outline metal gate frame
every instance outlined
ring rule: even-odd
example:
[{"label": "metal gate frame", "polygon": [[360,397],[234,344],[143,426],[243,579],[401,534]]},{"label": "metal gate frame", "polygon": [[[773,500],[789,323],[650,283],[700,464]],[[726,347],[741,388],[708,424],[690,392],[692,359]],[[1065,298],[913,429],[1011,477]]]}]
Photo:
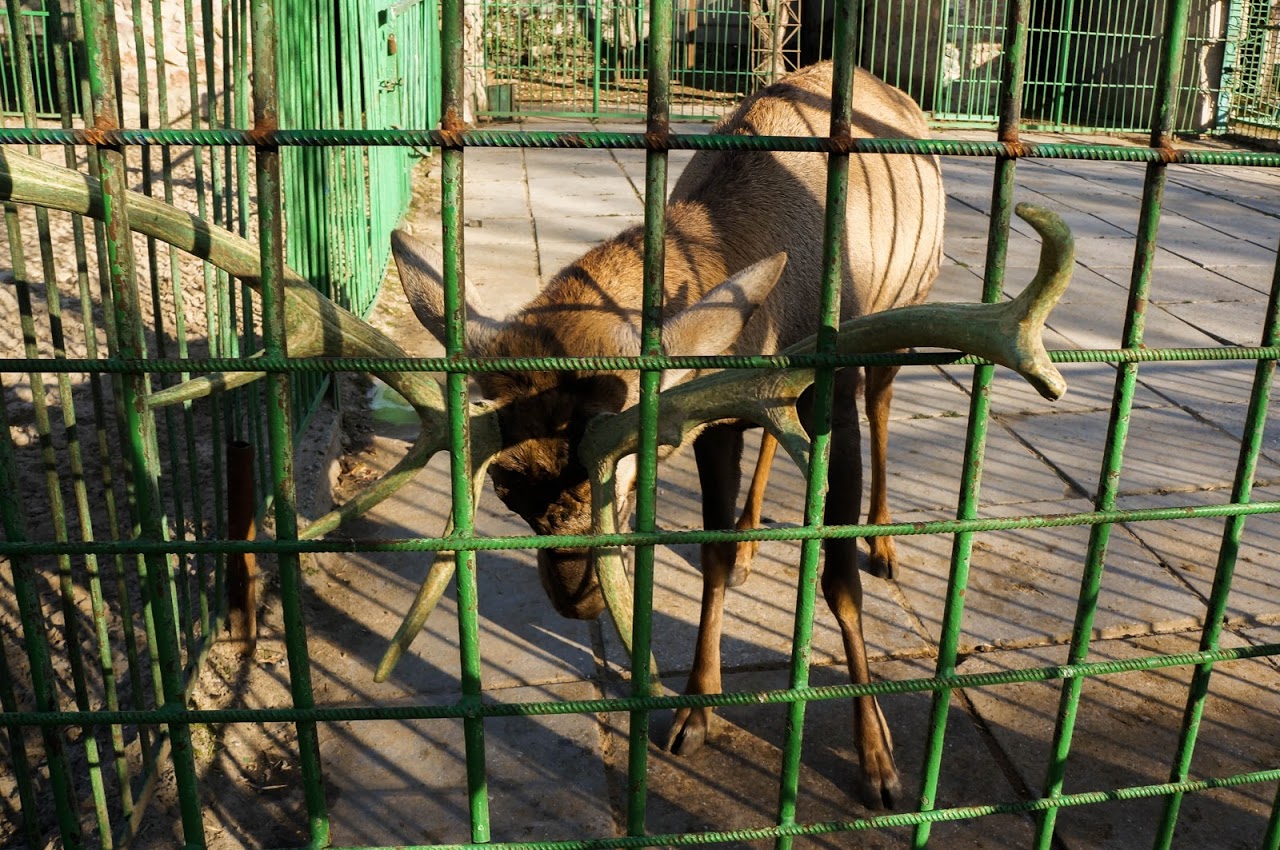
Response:
[{"label": "metal gate frame", "polygon": [[[0,361],[0,373],[77,371],[121,376],[140,526],[136,538],[109,543],[26,541],[10,445],[0,439],[0,508],[6,532],[0,552],[11,560],[19,588],[29,588],[31,557],[141,555],[151,600],[169,600],[175,591],[166,561],[173,554],[274,553],[279,562],[293,707],[224,711],[184,709],[178,627],[167,604],[153,604],[166,705],[152,710],[62,710],[47,684],[36,683],[37,711],[13,711],[7,698],[0,725],[19,739],[31,728],[43,735],[64,847],[84,847],[68,797],[63,735],[68,728],[145,724],[170,730],[186,847],[205,847],[199,790],[188,736],[191,724],[287,721],[297,724],[311,848],[330,844],[315,725],[336,720],[462,718],[465,730],[472,848],[490,844],[483,730],[488,717],[610,711],[631,713],[627,836],[491,845],[515,850],[573,850],[771,839],[783,850],[798,836],[911,825],[916,848],[926,846],[932,823],[1024,811],[1038,815],[1037,847],[1051,847],[1056,814],[1064,807],[1159,795],[1166,800],[1157,847],[1170,847],[1183,795],[1217,787],[1280,780],[1280,768],[1198,780],[1187,778],[1209,683],[1216,663],[1280,653],[1280,644],[1227,650],[1218,645],[1239,542],[1248,515],[1280,512],[1280,503],[1250,501],[1279,347],[1280,270],[1274,280],[1263,336],[1255,348],[1145,349],[1143,324],[1166,175],[1178,163],[1280,167],[1280,154],[1176,150],[1170,134],[1190,0],[1169,3],[1149,147],[1023,143],[1018,136],[1029,0],[1010,2],[999,138],[989,142],[851,139],[847,134],[852,75],[848,61],[838,64],[831,137],[816,138],[680,136],[669,132],[671,53],[665,46],[650,54],[647,123],[645,133],[549,133],[469,131],[461,125],[463,0],[442,0],[444,128],[401,130],[279,129],[274,1],[252,3],[254,72],[253,129],[189,130],[118,129],[109,41],[103,38],[108,6],[99,1],[87,18],[95,130],[4,129],[0,143],[92,145],[102,172],[105,229],[121,336],[111,357],[75,360],[32,357]],[[803,539],[789,689],[756,694],[656,697],[649,694],[650,617],[654,544],[687,539],[687,534],[656,531],[656,407],[661,370],[674,364],[661,354],[662,231],[669,150],[749,146],[828,154],[827,256],[838,256],[850,157],[864,152],[994,158],[995,174],[983,298],[1000,299],[1015,175],[1019,158],[1098,159],[1147,163],[1123,346],[1118,350],[1054,352],[1056,362],[1114,362],[1117,375],[1099,494],[1091,512],[1001,520],[977,517],[992,365],[976,364],[958,518],[925,526],[821,526],[828,442],[817,427],[802,529],[717,533],[715,540]],[[474,552],[494,546],[473,533],[467,412],[467,374],[487,364],[467,357],[464,340],[462,179],[466,150],[472,147],[572,147],[644,149],[647,163],[643,355],[622,365],[642,373],[640,470],[635,545],[635,638],[631,697],[607,701],[488,704],[481,697]],[[451,536],[393,544],[409,550],[457,552],[463,697],[458,703],[379,708],[316,709],[310,692],[300,555],[337,548],[331,543],[299,541],[295,504],[291,375],[364,370],[447,372],[455,528]],[[282,152],[297,147],[430,145],[441,151],[448,330],[446,357],[373,362],[356,358],[289,358],[285,331]],[[124,183],[124,149],[179,143],[252,147],[257,180],[265,358],[160,360],[144,352]],[[809,652],[822,539],[912,533],[954,534],[951,576],[935,677],[830,688],[809,687]],[[265,373],[276,541],[169,540],[159,494],[155,414],[147,407],[148,375],[237,369]],[[785,702],[790,710],[776,825],[743,831],[650,836],[645,830],[648,714],[656,709],[749,702]],[[1230,503],[1210,508],[1116,510],[1116,498],[1138,368],[1146,361],[1255,360],[1255,379]],[[1092,530],[1067,664],[994,675],[957,675],[957,649],[973,535],[981,530],[1089,524]],[[1217,572],[1198,652],[1101,663],[1088,661],[1094,598],[1104,574],[1108,536],[1115,523],[1191,517],[1224,517]],[[794,804],[807,701],[910,691],[932,691],[931,735],[916,812],[833,822],[798,823]],[[1051,766],[1040,798],[945,810],[934,807],[947,710],[953,689],[1050,680],[1063,682]],[[1063,775],[1085,677],[1172,666],[1194,667],[1183,727],[1167,783],[1076,794],[1063,793]],[[829,421],[834,368],[870,361],[834,355],[839,272],[828,268],[818,350],[815,410]],[[48,661],[37,610],[22,618],[35,671]],[[671,6],[654,1],[651,25],[659,45],[670,44]],[[837,21],[837,43],[848,46],[854,33],[848,3]],[[1279,797],[1263,845],[1280,847]],[[599,362],[505,364],[531,369],[600,366]],[[385,542],[343,542],[342,551],[386,549]],[[533,537],[504,541],[510,547],[543,545]],[[787,365],[777,359],[759,358],[758,367]],[[730,365],[720,358],[705,358],[704,366]]]},{"label": "metal gate frame", "polygon": [[[322,399],[328,375],[285,375],[288,410],[280,412],[255,388],[217,393],[199,412],[212,448],[198,449],[192,404],[171,397],[192,359],[237,358],[260,345],[259,300],[244,282],[209,263],[180,273],[178,253],[151,237],[135,260],[122,191],[139,183],[142,195],[173,203],[176,183],[189,174],[192,220],[244,236],[257,226],[251,207],[252,145],[228,143],[218,133],[250,125],[251,15],[247,0],[132,3],[133,39],[117,45],[118,2],[38,0],[57,11],[32,12],[22,0],[6,0],[2,18],[15,79],[0,81],[20,104],[23,129],[5,129],[4,140],[39,158],[43,134],[57,139],[64,171],[87,146],[90,181],[101,177],[119,215],[72,215],[65,244],[54,241],[47,209],[35,207],[38,266],[28,274],[23,222],[6,189],[5,217],[18,310],[4,317],[25,344],[26,366],[0,365],[0,386],[28,380],[45,477],[39,483],[20,476],[6,402],[0,404],[0,554],[20,628],[16,647],[0,633],[0,704],[7,719],[30,699],[41,713],[61,709],[60,688],[71,689],[76,710],[165,711],[185,705],[210,649],[227,624],[227,565],[228,551],[181,552],[182,543],[202,534],[222,540],[235,533],[233,471],[267,500],[237,507],[261,523],[273,498],[266,430],[268,411],[294,440]],[[288,72],[279,79],[279,126],[387,127],[406,122],[426,127],[439,120],[438,9],[433,0],[401,0],[369,16],[362,0],[293,0],[278,28],[262,37],[290,56]],[[401,147],[298,148],[285,150],[275,188],[288,228],[287,260],[336,301],[364,313],[376,295],[389,259],[388,235],[410,202],[410,167],[422,153]],[[191,780],[189,726],[94,722],[74,745],[58,726],[41,729],[48,768],[25,757],[32,730],[6,724],[5,779],[14,779],[28,844],[43,846],[41,812],[50,809],[65,847],[84,847],[79,795],[93,806],[86,826],[102,847],[129,843],[168,764],[186,786]],[[193,341],[186,329],[195,311],[165,276],[202,282],[207,341]],[[122,101],[134,111],[137,131],[164,139],[138,146],[113,138]],[[176,116],[165,89],[169,64],[186,72],[190,113]],[[57,272],[75,269],[81,310],[64,312]],[[127,98],[116,88],[122,47],[140,78]],[[53,518],[48,540],[28,530],[42,499]],[[87,374],[93,398],[77,413],[70,379]],[[66,356],[70,328],[83,328],[86,365]],[[199,801],[183,790],[185,825],[199,823]],[[164,300],[177,326],[149,322]],[[166,13],[180,16],[166,60]],[[45,402],[44,375],[56,376],[56,406]],[[102,475],[101,494],[85,489],[85,475]],[[129,550],[140,538],[157,545],[150,553]],[[81,640],[95,644],[94,656],[81,657]],[[184,159],[191,171],[175,176],[174,164]],[[69,665],[70,673],[53,673],[52,660]],[[102,296],[89,288],[97,270]],[[62,627],[46,619],[56,607]],[[47,577],[56,593],[40,594]],[[59,632],[69,649],[55,650]]]}]

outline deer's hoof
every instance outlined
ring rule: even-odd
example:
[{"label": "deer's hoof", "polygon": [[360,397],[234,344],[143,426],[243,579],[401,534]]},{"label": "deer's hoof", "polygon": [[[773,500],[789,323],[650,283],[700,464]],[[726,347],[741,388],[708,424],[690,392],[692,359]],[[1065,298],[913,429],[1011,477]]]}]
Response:
[{"label": "deer's hoof", "polygon": [[759,543],[755,541],[747,541],[736,544],[735,558],[727,580],[727,587],[736,587],[745,583],[750,574],[752,562],[758,550]]},{"label": "deer's hoof", "polygon": [[897,580],[899,572],[895,548],[893,547],[890,538],[870,538],[871,550],[867,559],[863,563],[865,571],[876,577],[889,580]]},{"label": "deer's hoof", "polygon": [[689,756],[702,747],[706,740],[710,725],[710,710],[706,708],[683,708],[676,711],[666,745],[667,750],[678,756]]},{"label": "deer's hoof", "polygon": [[869,771],[864,767],[856,781],[856,794],[862,804],[873,810],[893,810],[902,794],[901,783],[895,768],[892,763],[892,756],[888,756],[889,765],[880,765],[877,770]]}]

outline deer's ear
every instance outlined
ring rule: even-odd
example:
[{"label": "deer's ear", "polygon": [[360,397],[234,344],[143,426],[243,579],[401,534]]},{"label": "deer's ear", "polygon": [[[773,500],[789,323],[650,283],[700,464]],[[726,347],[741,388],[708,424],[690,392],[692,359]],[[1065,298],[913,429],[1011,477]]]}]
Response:
[{"label": "deer's ear", "polygon": [[[672,317],[664,326],[662,335],[664,352],[671,355],[712,356],[723,353],[733,345],[758,307],[769,295],[778,281],[787,262],[787,254],[780,252],[738,272],[714,288],[688,309]],[[669,370],[663,373],[662,385],[664,389],[681,381],[692,370]]]},{"label": "deer's ear", "polygon": [[[444,293],[443,276],[444,259],[439,252],[403,229],[396,229],[391,236],[391,251],[397,267],[402,287],[418,319],[441,344],[445,345]],[[468,347],[474,351],[481,348],[494,331],[497,324],[486,315],[477,290],[468,278],[463,280],[467,304],[467,321],[466,334]]]}]

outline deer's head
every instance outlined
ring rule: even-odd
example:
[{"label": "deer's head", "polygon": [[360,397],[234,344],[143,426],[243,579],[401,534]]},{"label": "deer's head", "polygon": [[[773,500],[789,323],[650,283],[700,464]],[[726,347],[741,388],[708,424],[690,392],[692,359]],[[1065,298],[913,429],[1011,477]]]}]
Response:
[{"label": "deer's head", "polygon": [[[576,535],[591,532],[591,497],[587,471],[578,454],[588,422],[600,414],[615,414],[634,404],[640,395],[638,371],[550,370],[533,372],[481,372],[475,379],[500,432],[500,447],[490,461],[489,474],[498,497],[539,535]],[[489,318],[473,285],[467,285],[466,347],[473,356],[510,358],[633,357],[641,354],[638,284],[628,296],[619,298],[616,280],[601,282],[602,274],[617,272],[607,262],[591,263],[591,255],[565,270],[538,296],[505,322]],[[675,355],[718,355],[730,350],[758,306],[773,289],[785,266],[786,254],[778,254],[750,266],[713,287],[703,297],[665,319],[662,334],[663,353]],[[568,618],[593,619],[605,606],[588,548],[538,549],[540,579],[557,611]],[[419,320],[442,344],[446,333],[441,257],[402,230],[392,237],[392,249],[403,288]],[[634,482],[634,464],[623,463],[618,474],[623,514],[629,511],[629,494]],[[664,372],[664,388],[688,377],[688,369]],[[640,280],[639,257],[621,273],[629,279]]]}]

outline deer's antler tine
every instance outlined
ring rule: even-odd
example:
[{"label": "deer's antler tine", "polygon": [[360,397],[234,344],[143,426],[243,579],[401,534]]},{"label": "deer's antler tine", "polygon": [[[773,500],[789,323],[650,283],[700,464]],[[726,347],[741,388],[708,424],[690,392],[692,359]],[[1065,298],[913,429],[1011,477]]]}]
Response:
[{"label": "deer's antler tine", "polygon": [[[226,391],[250,384],[265,376],[265,372],[254,371],[250,372],[218,372],[190,379],[179,384],[151,393],[146,402],[153,409],[206,397],[216,391]],[[303,321],[304,315],[301,311],[286,309],[285,321],[289,355],[294,358],[316,356],[324,353],[325,341],[321,335],[323,327],[309,321]],[[262,358],[266,353],[260,350],[252,355],[250,359]],[[297,275],[286,267],[286,275]]]},{"label": "deer's antler tine", "polygon": [[[223,392],[245,386],[263,377],[265,372],[221,372],[197,377],[152,393],[147,397],[147,404],[152,408],[158,409],[163,407],[207,397],[215,392]],[[261,357],[263,353],[259,352],[253,357]]]},{"label": "deer's antler tine", "polygon": [[1050,360],[1042,342],[1042,331],[1049,314],[1070,283],[1074,266],[1074,239],[1066,223],[1050,210],[1023,203],[1014,208],[1016,213],[1035,228],[1042,238],[1042,250],[1036,274],[1030,284],[1007,306],[1018,318],[1017,348],[1024,353],[1024,360],[1016,369],[1047,399],[1056,400],[1066,392],[1066,382]]},{"label": "deer's antler tine", "polygon": [[[395,666],[423,628],[456,570],[456,551],[440,551],[436,556],[410,607],[387,648],[374,676],[375,682],[383,682],[389,677]],[[471,482],[473,503],[478,505],[486,471],[500,445],[496,415],[479,405],[474,405],[481,411],[471,419],[472,441],[472,467]],[[454,517],[451,511],[441,536],[449,537],[454,532]]]},{"label": "deer's antler tine", "polygon": [[[350,356],[377,359],[405,358],[406,354],[392,339],[325,297],[294,270],[285,267],[286,333],[291,356]],[[206,260],[260,291],[261,262],[258,247],[245,239],[154,198],[130,190],[127,195],[130,229],[160,240]],[[46,207],[102,219],[105,209],[98,180],[75,171],[6,149],[0,151],[0,199]],[[423,372],[374,371],[376,375],[402,395],[417,411],[424,434],[447,434],[444,395],[438,381]],[[389,473],[391,480],[374,483],[370,496],[353,500],[354,506],[340,510],[342,520],[366,511],[404,485],[444,442],[420,437],[409,457]],[[263,375],[255,372],[205,376],[156,393],[154,407],[200,397],[222,386],[239,386]],[[333,515],[325,517],[327,526]]]},{"label": "deer's antler tine", "polygon": [[[614,546],[601,546],[593,549],[594,566],[604,599],[618,634],[629,656],[633,650],[634,627],[634,594],[624,566],[621,548]],[[616,533],[618,516],[616,478],[617,463],[603,460],[590,468],[592,507],[592,530],[594,534],[608,535]],[[663,693],[659,670],[654,656],[650,652],[650,693],[657,696]]]},{"label": "deer's antler tine", "polygon": [[[1058,398],[1066,386],[1045,352],[1041,338],[1045,319],[1069,283],[1073,261],[1073,242],[1067,225],[1052,211],[1023,204],[1016,211],[1042,235],[1044,245],[1037,277],[1016,300],[1000,304],[931,304],[895,309],[852,319],[842,325],[836,341],[839,353],[875,353],[916,346],[949,348],[976,354],[1016,370],[1049,398]],[[697,378],[663,392],[659,399],[659,445],[681,446],[709,422],[742,419],[768,428],[802,469],[807,469],[810,441],[795,409],[800,396],[814,380],[813,370],[783,371],[726,370]],[[616,415],[598,417],[589,424],[579,452],[591,475],[594,532],[614,534],[617,524],[616,469],[621,458],[638,450],[639,408],[633,407]],[[592,553],[605,598],[623,641],[630,649],[632,636],[632,594],[618,547],[599,547]],[[814,351],[812,337],[786,349],[785,354],[802,354]]]}]

